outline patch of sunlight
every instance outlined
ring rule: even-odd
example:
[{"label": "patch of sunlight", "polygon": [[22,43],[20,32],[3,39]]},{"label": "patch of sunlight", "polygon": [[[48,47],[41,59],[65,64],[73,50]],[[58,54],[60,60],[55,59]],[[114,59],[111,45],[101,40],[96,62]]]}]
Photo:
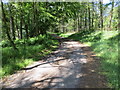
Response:
[{"label": "patch of sunlight", "polygon": [[62,37],[68,37],[73,34],[77,32],[68,32],[63,34],[59,35]]},{"label": "patch of sunlight", "polygon": [[103,39],[108,39],[117,35],[118,33],[118,31],[104,31],[103,35],[102,36]]},{"label": "patch of sunlight", "polygon": [[79,74],[78,75],[77,73],[76,78],[79,78],[83,76],[81,73]]},{"label": "patch of sunlight", "polygon": [[95,55],[100,56],[101,56],[101,53],[98,53]]},{"label": "patch of sunlight", "polygon": [[90,42],[86,42],[83,44],[89,45],[87,46],[92,46],[92,43]]},{"label": "patch of sunlight", "polygon": [[0,68],[0,77],[2,74],[2,68]]},{"label": "patch of sunlight", "polygon": [[57,48],[57,46],[51,45],[52,48]]},{"label": "patch of sunlight", "polygon": [[82,64],[87,63],[87,62],[86,58],[81,58],[81,62]]},{"label": "patch of sunlight", "polygon": [[92,36],[90,35],[95,36],[101,33],[101,31],[98,31],[94,32],[87,36]]},{"label": "patch of sunlight", "polygon": [[20,63],[17,64],[22,67],[32,63],[33,61],[33,59],[25,59],[23,64],[22,62]]},{"label": "patch of sunlight", "polygon": [[71,35],[77,32],[69,32],[65,34],[67,35]]}]

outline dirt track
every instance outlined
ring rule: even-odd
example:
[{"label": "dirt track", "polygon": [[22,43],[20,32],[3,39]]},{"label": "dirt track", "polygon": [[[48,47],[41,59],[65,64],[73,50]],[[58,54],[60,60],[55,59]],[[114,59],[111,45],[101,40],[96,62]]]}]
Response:
[{"label": "dirt track", "polygon": [[98,74],[99,71],[98,68],[100,64],[99,63],[99,58],[96,57],[93,52],[92,53],[90,49],[88,46],[78,43],[80,42],[74,41],[66,41],[62,42],[61,46],[58,50],[54,51],[51,55],[47,56],[47,58],[43,60],[35,62],[34,64],[30,65],[23,70],[19,71],[18,73],[14,74],[7,78],[3,80],[3,87],[10,88],[24,88],[28,87],[39,88],[106,88],[106,81],[104,77]]}]

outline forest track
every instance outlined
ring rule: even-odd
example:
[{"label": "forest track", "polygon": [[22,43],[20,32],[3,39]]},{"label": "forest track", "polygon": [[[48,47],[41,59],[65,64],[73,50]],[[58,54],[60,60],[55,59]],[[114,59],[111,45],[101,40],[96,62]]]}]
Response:
[{"label": "forest track", "polygon": [[105,77],[97,73],[99,72],[98,68],[100,65],[99,60],[101,60],[97,57],[96,56],[87,45],[81,44],[80,42],[71,40],[63,40],[59,49],[55,51],[48,56],[47,57],[46,59],[35,62],[32,64],[26,67],[25,69],[18,72],[4,79],[3,80],[1,84],[2,84],[3,88],[107,88],[106,83]]}]

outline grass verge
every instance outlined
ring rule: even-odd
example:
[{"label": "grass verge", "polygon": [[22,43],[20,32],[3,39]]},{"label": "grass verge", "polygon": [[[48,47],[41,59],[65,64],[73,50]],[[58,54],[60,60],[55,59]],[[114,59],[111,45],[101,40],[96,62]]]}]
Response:
[{"label": "grass verge", "polygon": [[23,40],[16,40],[15,43],[19,51],[15,51],[10,45],[8,41],[3,41],[2,44],[3,48],[2,49],[2,70],[1,68],[0,72],[2,75],[2,77],[15,73],[18,69],[19,70],[24,67],[27,66],[27,65],[32,63],[32,62],[40,60],[41,58],[42,57],[50,53],[51,53],[51,51],[55,49],[55,47],[56,49],[58,45],[58,41],[57,40],[53,40],[51,36],[50,35],[46,36],[41,36],[40,34],[40,36],[32,38],[30,38],[27,40],[21,39]]},{"label": "grass verge", "polygon": [[120,32],[119,34],[118,31],[92,31],[88,30],[86,31],[82,31],[78,33],[72,34],[74,35],[69,36],[70,39],[76,40],[81,42],[87,44],[92,47],[93,50],[97,55],[98,56],[101,58],[101,68],[100,66],[101,71],[100,73],[106,76],[108,81],[108,86],[113,88],[117,88],[119,87],[119,83],[117,82],[119,82],[118,77],[119,74],[118,71],[120,67],[118,63],[118,37],[120,36]]}]

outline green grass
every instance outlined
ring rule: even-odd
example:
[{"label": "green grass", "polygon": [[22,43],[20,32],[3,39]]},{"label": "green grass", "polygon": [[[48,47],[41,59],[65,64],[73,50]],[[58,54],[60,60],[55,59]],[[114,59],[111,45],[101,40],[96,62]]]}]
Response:
[{"label": "green grass", "polygon": [[40,34],[40,36],[32,38],[28,39],[30,40],[25,40],[25,42],[22,38],[22,40],[16,40],[15,43],[19,51],[15,51],[10,45],[8,41],[4,41],[2,42],[4,47],[2,49],[2,70],[0,70],[0,74],[2,74],[2,77],[12,74],[24,67],[32,63],[32,62],[40,60],[41,58],[42,57],[50,53],[51,53],[51,51],[55,49],[55,47],[56,49],[58,45],[58,41],[57,40],[53,40],[52,37],[48,36],[41,36]]},{"label": "green grass", "polygon": [[76,32],[69,32],[67,33],[66,33],[62,34],[64,33],[59,34],[59,36],[67,38],[68,37],[75,33]]},{"label": "green grass", "polygon": [[68,37],[70,38],[81,42],[87,44],[92,47],[93,51],[96,52],[97,56],[99,56],[101,59],[101,68],[100,66],[101,71],[100,73],[106,76],[108,81],[108,86],[110,87],[117,88],[118,86],[118,82],[119,82],[118,78],[119,72],[118,74],[118,70],[120,67],[118,64],[118,37],[120,36],[120,32],[119,34],[118,31],[96,31],[92,30],[94,31],[82,31],[78,33],[76,33]]}]

